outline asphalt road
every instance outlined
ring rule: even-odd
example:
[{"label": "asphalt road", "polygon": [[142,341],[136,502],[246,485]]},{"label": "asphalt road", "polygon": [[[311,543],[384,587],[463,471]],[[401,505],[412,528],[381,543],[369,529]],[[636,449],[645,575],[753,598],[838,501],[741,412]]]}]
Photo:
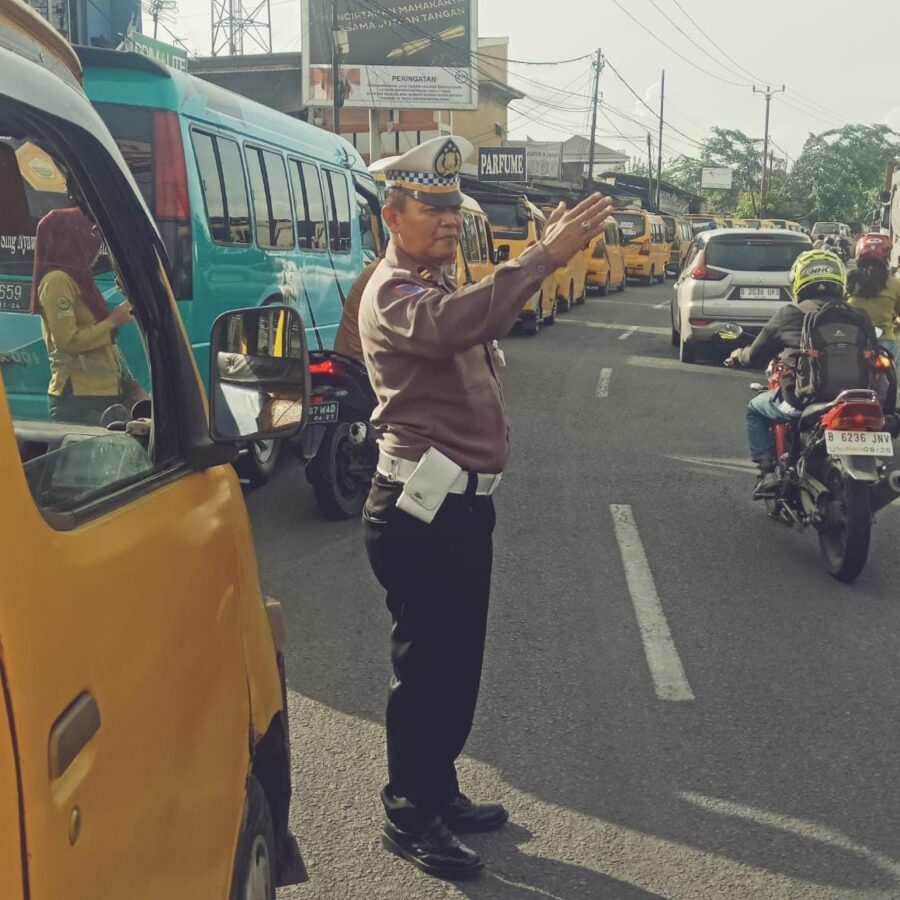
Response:
[{"label": "asphalt road", "polygon": [[841,585],[824,573],[814,534],[789,532],[749,499],[754,477],[745,460],[744,409],[753,375],[678,363],[668,335],[670,284],[590,300],[537,336],[507,338],[504,380],[514,446],[510,469],[499,492],[492,610],[481,701],[461,771],[464,790],[476,799],[501,799],[512,813],[503,831],[469,839],[488,862],[482,879],[455,886],[428,878],[379,847],[379,791],[384,777],[382,713],[388,676],[388,615],[364,554],[359,523],[321,521],[301,471],[287,463],[267,488],[249,495],[264,589],[284,601],[289,633],[288,674],[294,756],[294,825],[311,877],[307,884],[279,892],[279,898],[425,900],[429,898],[900,898],[900,677],[897,555],[900,514],[892,507],[879,515],[869,565],[853,587]]}]

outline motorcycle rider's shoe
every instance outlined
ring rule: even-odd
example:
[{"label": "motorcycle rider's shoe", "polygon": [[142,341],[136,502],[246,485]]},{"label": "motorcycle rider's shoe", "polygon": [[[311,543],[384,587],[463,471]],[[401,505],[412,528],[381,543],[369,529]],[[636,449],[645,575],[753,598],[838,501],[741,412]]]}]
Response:
[{"label": "motorcycle rider's shoe", "polygon": [[753,495],[753,499],[774,499],[777,495],[780,479],[774,469],[761,469]]},{"label": "motorcycle rider's shoe", "polygon": [[388,819],[383,826],[382,843],[385,849],[407,860],[424,872],[438,878],[454,880],[475,878],[480,874],[483,864],[477,853],[458,840],[438,815],[434,817],[422,829],[413,833],[401,830]]}]

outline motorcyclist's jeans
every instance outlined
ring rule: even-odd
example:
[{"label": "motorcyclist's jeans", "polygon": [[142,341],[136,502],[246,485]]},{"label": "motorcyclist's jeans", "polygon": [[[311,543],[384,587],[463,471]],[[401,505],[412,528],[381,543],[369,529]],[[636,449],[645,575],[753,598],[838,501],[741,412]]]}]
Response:
[{"label": "motorcyclist's jeans", "polygon": [[746,415],[748,440],[751,458],[755,463],[774,463],[775,453],[774,439],[771,426],[775,423],[791,421],[799,416],[799,410],[792,415],[780,409],[781,400],[778,390],[772,390],[758,394],[749,402]]}]

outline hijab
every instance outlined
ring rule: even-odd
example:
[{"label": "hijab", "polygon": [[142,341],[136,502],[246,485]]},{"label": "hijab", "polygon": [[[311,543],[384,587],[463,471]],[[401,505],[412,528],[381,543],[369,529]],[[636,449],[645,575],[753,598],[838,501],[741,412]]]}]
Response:
[{"label": "hijab", "polygon": [[77,207],[51,210],[37,223],[30,307],[31,313],[40,313],[39,289],[42,279],[51,272],[62,271],[78,285],[81,299],[87,306],[96,320],[100,321],[108,317],[109,309],[93,279],[92,268],[102,245],[101,237],[96,231],[91,220]]}]

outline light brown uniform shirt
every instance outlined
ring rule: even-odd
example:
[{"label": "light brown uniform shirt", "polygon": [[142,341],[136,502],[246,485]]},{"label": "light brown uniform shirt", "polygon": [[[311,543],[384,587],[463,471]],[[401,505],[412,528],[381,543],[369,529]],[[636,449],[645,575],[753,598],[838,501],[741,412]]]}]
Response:
[{"label": "light brown uniform shirt", "polygon": [[515,323],[521,309],[553,267],[544,248],[538,244],[481,281],[459,289],[442,270],[415,262],[392,243],[365,289],[360,306],[359,325],[365,363],[379,403],[371,419],[384,452],[415,462],[432,445],[467,471],[487,474],[503,472],[509,453],[508,426],[499,381],[488,342],[505,336]]}]

